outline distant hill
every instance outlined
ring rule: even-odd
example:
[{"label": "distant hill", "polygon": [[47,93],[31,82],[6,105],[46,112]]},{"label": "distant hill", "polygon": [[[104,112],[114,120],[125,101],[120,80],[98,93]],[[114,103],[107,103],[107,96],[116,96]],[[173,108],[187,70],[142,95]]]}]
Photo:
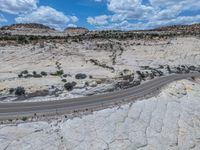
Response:
[{"label": "distant hill", "polygon": [[63,32],[61,32],[42,24],[32,23],[28,23],[26,24],[15,24],[7,26],[4,26],[0,28],[0,32],[1,34],[18,35],[24,35],[47,36],[68,36],[68,35],[72,36],[81,35],[86,33],[90,31],[89,30],[85,28],[81,27],[70,27],[66,28]]},{"label": "distant hill", "polygon": [[0,28],[0,34],[5,35],[5,34],[10,35],[26,35],[43,36],[62,36],[64,35],[60,32],[54,29],[42,24],[33,23],[29,23],[27,24],[15,24],[8,26],[4,26]]},{"label": "distant hill", "polygon": [[154,30],[159,31],[189,31],[193,32],[196,31],[200,31],[200,23],[196,24],[188,25],[175,25],[162,27],[154,29]]}]

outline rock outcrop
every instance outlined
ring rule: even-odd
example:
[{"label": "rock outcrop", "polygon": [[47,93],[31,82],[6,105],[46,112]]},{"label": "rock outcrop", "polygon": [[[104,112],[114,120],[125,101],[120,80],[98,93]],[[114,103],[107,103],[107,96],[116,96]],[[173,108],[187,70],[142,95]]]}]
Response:
[{"label": "rock outcrop", "polygon": [[82,35],[88,32],[89,32],[89,30],[85,28],[79,27],[70,27],[66,28],[64,32],[68,34],[73,36],[74,35]]}]

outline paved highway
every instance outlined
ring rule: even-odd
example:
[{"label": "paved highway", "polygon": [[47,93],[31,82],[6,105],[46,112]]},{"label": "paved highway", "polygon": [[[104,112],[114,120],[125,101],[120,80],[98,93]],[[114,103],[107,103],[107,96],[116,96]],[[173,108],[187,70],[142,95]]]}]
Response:
[{"label": "paved highway", "polygon": [[134,101],[145,96],[149,95],[153,93],[165,85],[172,82],[177,80],[200,76],[200,73],[194,73],[190,74],[185,74],[171,75],[164,77],[157,78],[155,79],[135,87],[124,90],[114,92],[105,94],[79,98],[62,100],[57,101],[39,102],[23,102],[1,103],[0,106],[0,120],[7,119],[15,118],[19,118],[25,116],[44,115],[48,115],[65,114],[80,110],[84,110],[99,109],[107,107],[111,105],[116,104],[120,102],[125,102]]}]

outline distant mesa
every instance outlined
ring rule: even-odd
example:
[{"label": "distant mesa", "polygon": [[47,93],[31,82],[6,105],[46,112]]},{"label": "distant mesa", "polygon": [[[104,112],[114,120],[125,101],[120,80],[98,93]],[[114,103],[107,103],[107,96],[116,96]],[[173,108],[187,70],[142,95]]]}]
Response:
[{"label": "distant mesa", "polygon": [[30,36],[28,35],[41,36],[54,36],[58,35],[58,31],[57,31],[54,29],[42,24],[32,23],[29,23],[25,24],[15,24],[8,26],[4,26],[0,28],[0,34],[6,35],[4,34],[11,35],[25,35]]},{"label": "distant mesa", "polygon": [[9,26],[5,26],[1,27],[1,30],[17,30],[32,29],[41,29],[52,30],[56,30],[54,29],[42,24],[32,23],[28,23],[26,24],[14,24]]},{"label": "distant mesa", "polygon": [[89,32],[90,31],[86,28],[80,27],[69,27],[65,29],[64,32],[70,35],[81,35]]}]

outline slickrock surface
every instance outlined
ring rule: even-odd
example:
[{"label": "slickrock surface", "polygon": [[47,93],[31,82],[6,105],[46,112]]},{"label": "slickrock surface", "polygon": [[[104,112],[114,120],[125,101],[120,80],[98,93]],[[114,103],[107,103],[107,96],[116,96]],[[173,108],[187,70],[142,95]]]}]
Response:
[{"label": "slickrock surface", "polygon": [[[138,81],[137,72],[138,70],[151,73],[151,70],[142,69],[141,66],[147,66],[155,68],[162,71],[166,76],[168,73],[166,68],[168,64],[171,67],[183,65],[190,66],[197,66],[200,72],[200,52],[200,41],[198,37],[175,37],[166,39],[150,40],[140,39],[142,40],[134,40],[127,39],[122,41],[115,39],[110,40],[106,39],[99,39],[76,41],[70,40],[63,42],[55,42],[43,41],[36,43],[32,43],[23,45],[19,44],[13,45],[5,45],[0,47],[0,101],[12,101],[14,93],[10,94],[10,89],[19,87],[20,86],[25,88],[27,94],[41,93],[41,99],[40,97],[31,101],[45,100],[49,100],[49,97],[45,97],[45,95],[52,96],[54,99],[78,97],[88,95],[101,93],[114,90],[116,82],[125,82],[125,84],[129,84],[129,78],[122,76],[132,75],[134,81]],[[67,82],[76,82],[77,84],[73,91],[66,91],[63,85]],[[75,79],[76,74],[81,73],[88,75],[86,79]],[[48,75],[39,77],[33,77],[33,71],[40,75],[42,71]],[[66,76],[60,75],[51,75],[62,69]],[[29,73],[24,77],[19,77],[20,73],[25,70]],[[164,69],[160,69],[160,65],[164,67]],[[152,78],[150,76],[146,78]]]},{"label": "slickrock surface", "polygon": [[58,150],[62,149],[73,150],[86,150],[90,149],[95,150],[151,150],[159,150],[163,149],[174,150],[187,150],[191,149],[196,150],[200,150],[200,79],[195,81],[182,80],[172,83],[164,88],[158,96],[148,99],[139,101],[121,106],[103,110],[80,118],[74,118],[70,120],[63,119],[62,121],[52,121],[51,123],[43,122],[26,123],[15,125],[0,125],[0,149],[12,150],[17,149],[25,150],[32,149],[36,150],[43,149]]}]

